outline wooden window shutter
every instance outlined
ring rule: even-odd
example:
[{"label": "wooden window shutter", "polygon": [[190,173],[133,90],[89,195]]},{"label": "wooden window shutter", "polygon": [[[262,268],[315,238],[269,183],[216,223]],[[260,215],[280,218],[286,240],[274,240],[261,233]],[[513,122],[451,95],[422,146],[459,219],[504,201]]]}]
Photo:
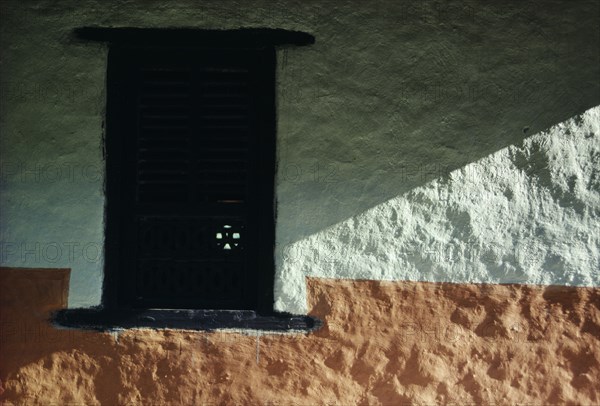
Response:
[{"label": "wooden window shutter", "polygon": [[112,51],[111,61],[116,63],[113,98],[117,95],[117,142],[120,146],[119,213],[120,247],[119,294],[121,302],[133,307],[227,309],[255,309],[259,300],[259,285],[265,281],[264,272],[273,259],[264,257],[272,254],[274,145],[273,106],[274,81],[271,70],[274,65],[274,51],[270,49],[120,49]]}]

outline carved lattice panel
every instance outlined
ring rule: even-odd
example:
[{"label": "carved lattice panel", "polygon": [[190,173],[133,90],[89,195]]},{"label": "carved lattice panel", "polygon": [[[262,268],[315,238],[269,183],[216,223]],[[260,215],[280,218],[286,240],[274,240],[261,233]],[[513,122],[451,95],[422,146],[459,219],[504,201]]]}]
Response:
[{"label": "carved lattice panel", "polygon": [[229,298],[237,298],[241,293],[244,281],[245,268],[243,262],[239,261],[190,261],[176,262],[165,260],[146,260],[140,262],[138,273],[138,291],[145,297],[159,299],[171,298],[175,296],[182,300],[202,298],[213,301],[219,301],[223,303],[234,302]]}]

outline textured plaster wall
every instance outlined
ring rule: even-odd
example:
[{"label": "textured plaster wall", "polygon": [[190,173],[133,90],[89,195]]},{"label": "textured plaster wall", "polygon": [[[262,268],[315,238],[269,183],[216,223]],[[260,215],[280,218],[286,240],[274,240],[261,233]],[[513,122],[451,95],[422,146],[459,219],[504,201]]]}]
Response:
[{"label": "textured plaster wall", "polygon": [[305,312],[305,276],[342,278],[458,282],[549,284],[589,286],[600,286],[600,108],[596,107],[543,133],[525,139],[521,144],[508,147],[455,171],[441,174],[439,178],[379,205],[288,247],[279,282],[277,306],[288,311]]},{"label": "textured plaster wall", "polygon": [[64,305],[64,272],[0,268],[0,285],[12,287],[0,292],[0,401],[5,406],[30,405],[170,405],[261,405],[266,406],[367,405],[371,406],[448,405],[597,405],[599,401],[600,359],[600,288],[515,285],[450,284],[402,281],[363,281],[308,278],[309,312],[325,322],[317,332],[276,334],[143,329],[131,329],[114,333],[54,328],[47,323],[48,311]]},{"label": "textured plaster wall", "polygon": [[304,275],[360,278],[549,283],[585,285],[598,284],[598,150],[597,109],[547,133],[524,139],[600,104],[599,5],[596,1],[455,2],[451,1],[312,1],[176,2],[56,1],[0,2],[1,102],[0,265],[72,268],[70,307],[98,305],[102,279],[103,212],[102,133],[105,96],[106,47],[75,41],[70,32],[81,25],[208,28],[268,27],[307,31],[317,37],[314,46],[280,50],[278,78],[277,267],[276,308],[296,312],[306,311]]}]

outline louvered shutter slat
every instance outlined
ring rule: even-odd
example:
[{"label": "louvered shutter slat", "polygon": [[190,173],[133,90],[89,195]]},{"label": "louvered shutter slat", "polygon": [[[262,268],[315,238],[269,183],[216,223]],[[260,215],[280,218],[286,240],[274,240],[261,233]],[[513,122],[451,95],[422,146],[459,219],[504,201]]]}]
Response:
[{"label": "louvered shutter slat", "polygon": [[135,76],[136,137],[134,154],[135,188],[129,222],[129,231],[136,245],[131,263],[135,268],[134,285],[138,306],[252,308],[251,292],[257,278],[249,272],[256,272],[257,255],[252,248],[257,244],[259,215],[256,202],[258,192],[248,193],[257,187],[257,145],[259,140],[256,108],[252,103],[256,98],[255,73],[244,59],[208,53],[199,58],[166,61],[150,58],[143,59]]}]

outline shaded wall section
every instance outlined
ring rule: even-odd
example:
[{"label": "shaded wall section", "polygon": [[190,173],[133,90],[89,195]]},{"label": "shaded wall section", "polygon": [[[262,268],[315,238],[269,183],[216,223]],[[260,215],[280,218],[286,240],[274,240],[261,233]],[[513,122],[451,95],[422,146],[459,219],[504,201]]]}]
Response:
[{"label": "shaded wall section", "polygon": [[35,403],[52,404],[206,404],[255,404],[280,405],[333,404],[403,405],[428,403],[483,404],[597,404],[600,398],[596,384],[600,379],[600,288],[585,288],[546,286],[459,284],[308,279],[310,313],[325,320],[324,328],[312,334],[272,334],[248,335],[229,331],[205,332],[162,330],[131,330],[115,333],[56,330],[43,320],[50,309],[65,306],[66,283],[48,283],[48,274],[65,282],[67,274],[61,270],[27,271],[1,268],[2,295],[0,369],[3,402],[7,405]]}]

